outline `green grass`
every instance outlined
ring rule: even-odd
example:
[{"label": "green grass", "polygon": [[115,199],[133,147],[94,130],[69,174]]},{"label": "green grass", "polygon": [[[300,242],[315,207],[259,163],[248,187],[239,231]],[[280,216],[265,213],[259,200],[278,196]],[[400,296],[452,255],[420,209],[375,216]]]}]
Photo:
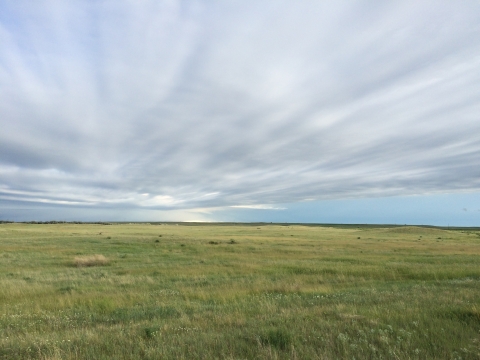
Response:
[{"label": "green grass", "polygon": [[417,227],[343,227],[259,225],[182,225],[117,224],[113,225],[81,224],[0,224],[0,359],[355,359],[480,359],[480,232],[472,230],[452,230]]}]

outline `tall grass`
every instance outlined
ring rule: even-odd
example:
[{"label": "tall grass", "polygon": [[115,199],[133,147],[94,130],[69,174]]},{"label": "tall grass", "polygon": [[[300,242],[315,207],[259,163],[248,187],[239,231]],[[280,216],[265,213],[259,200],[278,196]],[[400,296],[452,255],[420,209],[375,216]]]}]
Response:
[{"label": "tall grass", "polygon": [[473,230],[450,231],[431,228],[407,227],[396,228],[279,226],[145,225],[0,224],[0,359],[159,359],[210,359],[214,358],[305,359],[480,359],[480,236]]}]

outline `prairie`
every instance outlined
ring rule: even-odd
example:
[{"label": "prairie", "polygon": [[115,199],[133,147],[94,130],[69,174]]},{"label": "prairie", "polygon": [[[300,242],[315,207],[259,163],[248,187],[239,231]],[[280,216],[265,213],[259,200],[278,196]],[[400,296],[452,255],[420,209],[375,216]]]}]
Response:
[{"label": "prairie", "polygon": [[480,359],[480,231],[473,229],[446,229],[408,226],[395,227],[367,226],[318,226],[263,224],[0,224],[0,359],[333,359]]}]

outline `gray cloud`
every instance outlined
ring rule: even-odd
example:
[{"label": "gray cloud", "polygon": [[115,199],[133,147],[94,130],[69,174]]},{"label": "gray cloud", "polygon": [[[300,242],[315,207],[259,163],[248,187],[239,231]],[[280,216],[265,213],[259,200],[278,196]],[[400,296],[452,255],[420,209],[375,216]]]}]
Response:
[{"label": "gray cloud", "polygon": [[127,208],[185,209],[233,206],[261,206],[313,199],[326,199],[472,191],[480,190],[480,5],[476,2],[407,2],[376,4],[369,1],[342,3],[280,2],[214,2],[206,1],[174,2],[41,2],[26,6],[12,1],[0,7],[0,201],[49,203],[58,205]]}]

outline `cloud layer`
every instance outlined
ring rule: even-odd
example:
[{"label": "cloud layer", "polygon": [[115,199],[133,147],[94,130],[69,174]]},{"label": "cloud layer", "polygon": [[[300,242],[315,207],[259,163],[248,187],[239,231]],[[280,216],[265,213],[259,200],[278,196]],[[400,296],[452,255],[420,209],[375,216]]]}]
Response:
[{"label": "cloud layer", "polygon": [[61,2],[52,0],[30,3],[11,1],[0,6],[0,201],[36,203],[75,207],[178,209],[242,207],[275,209],[277,204],[313,200],[472,191],[480,191],[480,6],[478,2],[404,1],[395,3],[282,1],[261,2],[171,1],[77,1]]}]

